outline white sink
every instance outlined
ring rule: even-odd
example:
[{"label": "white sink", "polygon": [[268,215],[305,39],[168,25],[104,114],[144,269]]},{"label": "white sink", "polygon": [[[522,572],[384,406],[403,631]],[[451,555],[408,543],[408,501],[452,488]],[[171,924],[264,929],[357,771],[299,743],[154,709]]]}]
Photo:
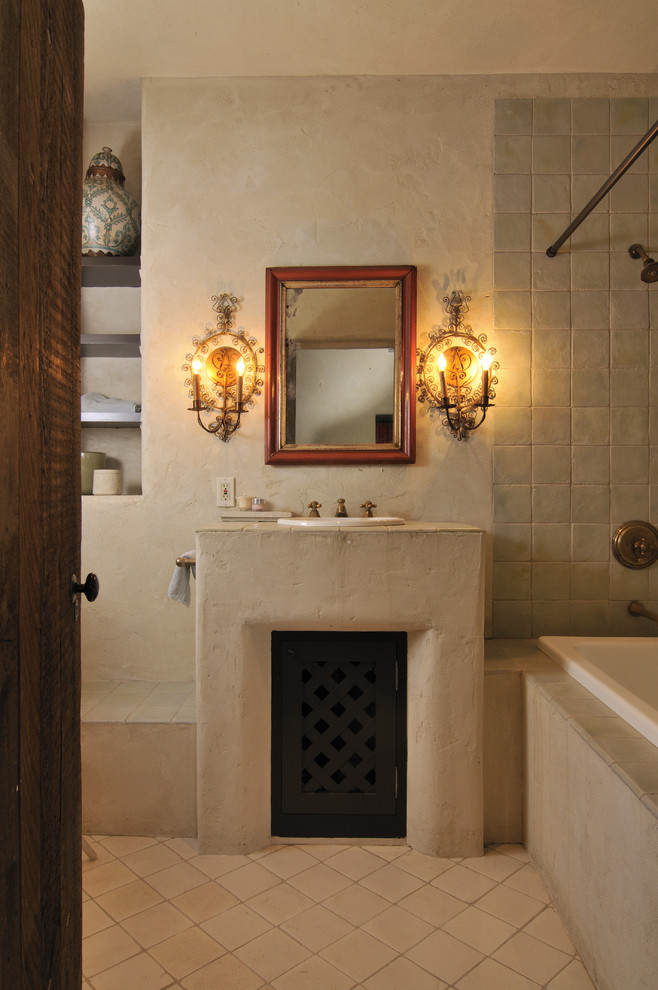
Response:
[{"label": "white sink", "polygon": [[278,524],[285,526],[314,529],[321,528],[337,528],[360,527],[389,526],[404,525],[405,519],[398,517],[295,517],[293,518],[281,518],[277,520]]}]

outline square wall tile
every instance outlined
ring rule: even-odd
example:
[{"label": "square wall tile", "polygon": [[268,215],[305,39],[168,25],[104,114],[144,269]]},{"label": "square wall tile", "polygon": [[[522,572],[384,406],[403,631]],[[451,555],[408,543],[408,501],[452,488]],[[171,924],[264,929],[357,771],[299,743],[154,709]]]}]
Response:
[{"label": "square wall tile", "polygon": [[621,329],[648,329],[649,321],[648,292],[643,289],[638,274],[639,289],[627,291],[619,290],[611,292],[610,301],[610,325],[612,330]]},{"label": "square wall tile", "polygon": [[576,290],[603,290],[609,288],[609,254],[601,252],[583,252],[571,254],[571,269],[572,287]]},{"label": "square wall tile", "polygon": [[610,141],[608,135],[575,135],[572,139],[572,169],[574,173],[594,173],[599,174],[607,169],[610,158]]},{"label": "square wall tile", "polygon": [[526,523],[531,521],[531,489],[529,485],[493,485],[494,505],[494,518],[497,523]]},{"label": "square wall tile", "polygon": [[631,519],[647,519],[651,517],[650,504],[650,491],[648,485],[628,484],[619,485],[615,484],[610,487],[610,520],[616,525]]},{"label": "square wall tile", "polygon": [[564,135],[569,134],[571,126],[571,101],[563,98],[536,98],[534,102],[533,131],[535,135]]},{"label": "square wall tile", "polygon": [[630,330],[613,330],[611,334],[611,363],[614,368],[632,368],[645,369],[649,364],[649,335],[646,330]]},{"label": "square wall tile", "polygon": [[609,424],[610,413],[608,406],[599,408],[591,407],[576,408],[572,410],[572,442],[576,445],[584,444],[589,445],[603,445],[609,442],[610,429]]},{"label": "square wall tile", "polygon": [[513,329],[525,329],[530,327],[530,291],[513,292],[509,291],[494,291],[494,321],[496,330]]},{"label": "square wall tile", "polygon": [[574,562],[571,568],[571,584],[572,597],[574,601],[602,601],[609,599],[610,573],[610,564],[606,562]]},{"label": "square wall tile", "polygon": [[568,601],[570,597],[571,579],[571,568],[568,562],[555,563],[533,563],[532,568],[533,601]]},{"label": "square wall tile", "polygon": [[595,636],[608,635],[610,631],[610,606],[608,601],[590,602],[572,602],[570,610],[571,616],[571,634],[581,636]]},{"label": "square wall tile", "polygon": [[497,638],[528,638],[532,635],[531,612],[530,601],[524,602],[518,602],[494,601],[493,620],[493,635]]},{"label": "square wall tile", "polygon": [[518,213],[525,214],[529,213],[531,206],[531,178],[529,174],[500,174],[494,176],[494,205],[497,213]]},{"label": "square wall tile", "polygon": [[624,369],[613,368],[610,374],[611,392],[611,405],[620,407],[647,406],[649,401],[648,387],[649,383],[648,368]]},{"label": "square wall tile", "polygon": [[571,503],[572,523],[595,523],[604,524],[608,523],[610,516],[610,490],[608,484],[574,484],[571,489]]},{"label": "square wall tile", "polygon": [[610,392],[610,374],[607,368],[597,368],[593,367],[587,370],[575,368],[572,372],[572,407],[595,407],[609,402]]},{"label": "square wall tile", "polygon": [[494,447],[494,484],[529,484],[531,479],[531,446],[508,446]]},{"label": "square wall tile", "polygon": [[532,325],[535,330],[567,329],[570,325],[570,293],[566,291],[544,291],[533,293],[532,302]]},{"label": "square wall tile", "polygon": [[615,98],[610,101],[611,112],[610,121],[612,133],[619,134],[643,135],[647,130],[649,125],[648,116],[648,100],[644,98],[625,98]]},{"label": "square wall tile", "polygon": [[[610,250],[624,253],[630,262],[634,261],[628,253],[628,249],[631,244],[638,242],[645,244],[648,234],[648,218],[646,212],[638,213],[615,213],[610,215]],[[635,260],[635,265],[641,269],[640,260]]]},{"label": "square wall tile", "polygon": [[649,443],[649,409],[642,407],[614,407],[611,411],[611,440],[613,445],[643,445]]},{"label": "square wall tile", "polygon": [[648,207],[649,188],[647,175],[628,172],[624,175],[623,181],[618,182],[611,190],[609,194],[610,202],[610,211],[625,213],[641,212]]},{"label": "square wall tile", "polygon": [[588,216],[587,221],[577,228],[569,239],[569,248],[572,253],[583,251],[595,252],[607,254],[609,247],[609,214],[603,211],[597,213],[596,210]]},{"label": "square wall tile", "polygon": [[504,407],[495,409],[493,413],[494,429],[494,443],[505,445],[526,445],[530,443],[531,437],[531,410],[526,407]]},{"label": "square wall tile", "polygon": [[610,360],[610,332],[606,330],[599,330],[593,329],[573,334],[572,349],[572,368],[577,369],[608,369]]},{"label": "square wall tile", "polygon": [[641,264],[630,256],[627,251],[617,251],[612,252],[610,256],[610,286],[612,290],[643,291],[644,285],[640,279]]},{"label": "square wall tile", "polygon": [[649,485],[649,446],[629,446],[623,447],[615,445],[610,448],[610,482],[614,485]]},{"label": "square wall tile", "polygon": [[532,374],[532,392],[533,406],[565,407],[570,405],[571,393],[571,386],[569,372],[565,369],[535,369]]},{"label": "square wall tile", "polygon": [[570,446],[566,444],[554,445],[537,445],[533,447],[532,479],[534,484],[569,484],[571,477],[571,458]]},{"label": "square wall tile", "polygon": [[610,466],[610,446],[602,446],[588,445],[580,447],[572,447],[571,451],[572,465],[572,485],[600,484],[605,485],[609,484]]},{"label": "square wall tile", "polygon": [[532,130],[533,106],[533,101],[528,99],[509,98],[511,99],[497,99],[494,104],[495,116],[495,134],[531,134]]},{"label": "square wall tile", "polygon": [[534,252],[532,258],[532,287],[536,290],[559,291],[568,291],[570,286],[569,254],[560,254],[552,258],[547,256],[545,249],[550,242],[542,244],[543,250]]},{"label": "square wall tile", "polygon": [[570,560],[570,553],[571,533],[569,524],[543,524],[533,523],[532,530],[532,560],[542,562],[562,562]]},{"label": "square wall tile", "polygon": [[526,214],[514,213],[497,213],[494,219],[494,246],[496,252],[524,252],[530,250],[530,216]]},{"label": "square wall tile", "polygon": [[575,134],[608,134],[610,130],[610,100],[601,98],[577,98],[572,101],[572,110],[573,130]]},{"label": "square wall tile", "polygon": [[531,556],[531,526],[527,524],[511,524],[499,523],[497,519],[494,524],[493,543],[493,558],[497,561],[529,561]]},{"label": "square wall tile", "polygon": [[609,296],[607,291],[571,291],[571,307],[572,325],[574,329],[603,330],[608,334],[609,318]]},{"label": "square wall tile", "polygon": [[571,146],[570,137],[566,134],[546,136],[534,136],[532,143],[532,168],[535,173],[566,173],[570,172]]},{"label": "square wall tile", "polygon": [[532,158],[532,145],[530,136],[510,135],[500,135],[495,138],[494,167],[496,174],[506,173],[510,174],[525,173],[529,172]]},{"label": "square wall tile", "polygon": [[530,564],[523,562],[495,562],[493,568],[493,595],[496,600],[528,600],[530,596]]},{"label": "square wall tile", "polygon": [[531,606],[532,614],[532,636],[536,638],[545,635],[568,635],[570,631],[570,609],[566,607],[564,602],[544,601],[533,601]]},{"label": "square wall tile", "polygon": [[532,431],[533,444],[568,444],[570,440],[571,417],[569,408],[559,406],[557,407],[537,407],[533,408]]},{"label": "square wall tile", "polygon": [[568,330],[553,329],[555,330],[533,330],[533,365],[535,369],[556,369],[560,368],[567,369],[571,368],[571,335]]},{"label": "square wall tile", "polygon": [[532,523],[568,523],[570,519],[570,485],[533,485],[532,494]]},{"label": "square wall tile", "polygon": [[520,368],[529,368],[531,364],[531,346],[532,340],[531,331],[526,329],[517,330],[499,330],[496,335],[496,358],[500,363],[501,371]]},{"label": "square wall tile", "polygon": [[610,526],[599,524],[572,524],[572,561],[608,561],[610,557]]},{"label": "square wall tile", "polygon": [[[532,185],[533,203],[533,213],[552,213],[569,214],[571,207],[571,180],[568,174],[533,175]],[[569,221],[567,216],[566,228]]]},{"label": "square wall tile", "polygon": [[530,286],[530,252],[504,252],[498,251],[494,256],[494,284],[497,290],[527,291]]}]

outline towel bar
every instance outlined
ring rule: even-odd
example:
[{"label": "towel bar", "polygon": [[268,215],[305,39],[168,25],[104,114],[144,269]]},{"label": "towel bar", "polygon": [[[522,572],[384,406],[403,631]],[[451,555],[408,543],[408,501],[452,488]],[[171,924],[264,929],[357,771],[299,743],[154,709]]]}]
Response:
[{"label": "towel bar", "polygon": [[193,557],[178,557],[176,560],[176,566],[181,567],[191,567],[196,565],[196,559]]}]

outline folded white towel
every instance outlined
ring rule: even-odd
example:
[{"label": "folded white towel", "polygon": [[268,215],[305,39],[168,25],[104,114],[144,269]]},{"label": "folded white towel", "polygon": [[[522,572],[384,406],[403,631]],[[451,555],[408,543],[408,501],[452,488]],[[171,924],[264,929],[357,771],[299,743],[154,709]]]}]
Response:
[{"label": "folded white towel", "polygon": [[[168,597],[173,600],[189,607],[190,603],[190,570],[195,577],[196,575],[196,570],[194,565],[190,566],[183,566],[175,565],[173,574],[168,589]],[[189,551],[179,556],[188,559],[194,559],[195,551]]]},{"label": "folded white towel", "polygon": [[84,393],[81,397],[81,412],[118,412],[128,413],[140,412],[142,407],[140,402],[109,397],[99,393]]}]

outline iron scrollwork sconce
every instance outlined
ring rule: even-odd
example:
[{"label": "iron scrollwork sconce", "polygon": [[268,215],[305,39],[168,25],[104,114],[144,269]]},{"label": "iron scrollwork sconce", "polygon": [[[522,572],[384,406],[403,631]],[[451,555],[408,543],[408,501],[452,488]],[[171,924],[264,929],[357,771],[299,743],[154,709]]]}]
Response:
[{"label": "iron scrollwork sconce", "polygon": [[496,348],[486,348],[487,339],[484,333],[476,337],[471,327],[464,323],[464,316],[468,311],[468,303],[471,297],[458,290],[443,298],[449,318],[447,327],[433,327],[429,334],[430,341],[425,350],[418,349],[417,388],[419,402],[424,402],[445,412],[443,424],[457,440],[463,440],[483,423],[495,393],[493,386],[499,381],[493,374],[500,364],[492,359]]},{"label": "iron scrollwork sconce", "polygon": [[[207,432],[226,443],[239,427],[242,414],[249,411],[245,407],[254,405],[254,396],[260,395],[263,382],[264,365],[259,362],[259,355],[264,354],[264,348],[258,346],[255,336],[247,337],[243,328],[233,329],[237,298],[226,293],[212,297],[213,308],[217,315],[217,330],[212,330],[204,337],[193,336],[194,352],[187,354],[182,370],[188,374],[185,383],[192,398],[191,411],[196,412],[198,424]],[[209,417],[216,416],[214,420],[204,424],[202,415]]]}]

